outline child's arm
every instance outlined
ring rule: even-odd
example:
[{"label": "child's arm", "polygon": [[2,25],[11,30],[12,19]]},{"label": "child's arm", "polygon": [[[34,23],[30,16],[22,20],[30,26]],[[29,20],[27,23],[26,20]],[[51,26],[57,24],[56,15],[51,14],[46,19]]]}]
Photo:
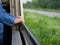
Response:
[{"label": "child's arm", "polygon": [[14,20],[17,18],[14,16],[13,16],[5,11],[2,7],[2,4],[0,2],[0,20],[1,22],[10,26],[12,26],[14,24]]},{"label": "child's arm", "polygon": [[21,23],[19,22],[24,22],[23,18],[20,16],[16,17],[8,13],[2,8],[2,4],[0,4],[0,21],[5,24],[11,26],[14,24]]}]

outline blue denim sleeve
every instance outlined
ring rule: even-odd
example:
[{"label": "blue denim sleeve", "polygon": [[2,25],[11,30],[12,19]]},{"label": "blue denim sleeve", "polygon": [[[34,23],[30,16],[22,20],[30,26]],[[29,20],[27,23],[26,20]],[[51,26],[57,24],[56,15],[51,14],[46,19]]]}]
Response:
[{"label": "blue denim sleeve", "polygon": [[14,20],[17,18],[11,14],[8,13],[2,8],[2,4],[0,2],[0,21],[5,24],[11,26],[14,24]]}]

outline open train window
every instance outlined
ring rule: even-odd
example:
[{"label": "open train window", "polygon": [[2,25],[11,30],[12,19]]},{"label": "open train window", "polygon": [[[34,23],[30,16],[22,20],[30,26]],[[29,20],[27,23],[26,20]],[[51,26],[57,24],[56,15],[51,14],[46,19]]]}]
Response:
[{"label": "open train window", "polygon": [[[41,45],[60,45],[60,39],[59,41],[60,37],[59,39],[60,35],[60,0],[52,0],[54,1],[50,0],[32,0],[30,3],[30,0],[26,2],[24,2],[24,12],[26,25],[30,28],[30,30],[32,33],[34,35]],[[58,2],[59,2],[59,3],[58,4]],[[57,35],[58,35],[58,36],[57,37]]]}]

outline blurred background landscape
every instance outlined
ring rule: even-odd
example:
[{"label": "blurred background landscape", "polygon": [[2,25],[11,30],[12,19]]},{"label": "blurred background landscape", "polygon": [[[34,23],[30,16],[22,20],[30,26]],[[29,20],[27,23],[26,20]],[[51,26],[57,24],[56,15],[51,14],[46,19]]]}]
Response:
[{"label": "blurred background landscape", "polygon": [[34,35],[41,45],[60,45],[60,0],[27,0],[26,2],[23,0],[24,1],[23,4],[24,10],[24,14],[25,22],[28,27],[32,33]]}]

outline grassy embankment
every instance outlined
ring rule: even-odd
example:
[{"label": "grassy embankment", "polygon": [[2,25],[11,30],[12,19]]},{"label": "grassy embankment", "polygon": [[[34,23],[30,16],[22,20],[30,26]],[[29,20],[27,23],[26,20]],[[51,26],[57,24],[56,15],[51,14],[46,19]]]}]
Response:
[{"label": "grassy embankment", "polygon": [[57,17],[54,18],[46,16],[44,16],[40,14],[28,12],[24,12],[25,17],[24,15],[25,18],[25,22],[28,27],[32,33],[37,39],[41,44],[42,45],[60,45],[60,19],[56,18]]}]

